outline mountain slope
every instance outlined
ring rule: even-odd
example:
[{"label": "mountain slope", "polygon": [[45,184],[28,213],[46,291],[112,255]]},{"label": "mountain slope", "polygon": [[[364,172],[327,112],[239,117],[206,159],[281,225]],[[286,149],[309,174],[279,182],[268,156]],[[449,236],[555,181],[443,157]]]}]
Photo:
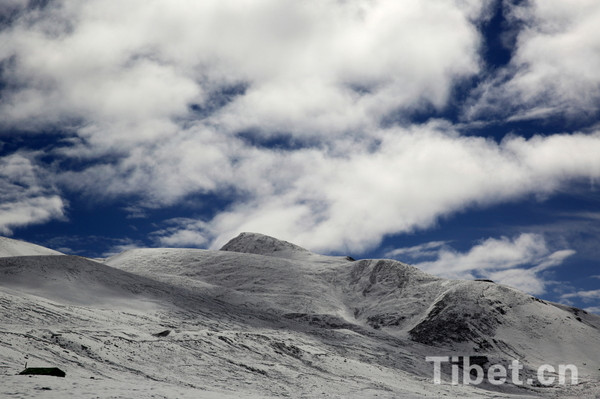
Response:
[{"label": "mountain slope", "polygon": [[[44,379],[37,388],[50,387],[45,397],[93,397],[97,396],[162,397],[371,397],[395,398],[448,397],[485,398],[564,397],[592,395],[599,389],[600,318],[579,310],[542,301],[511,288],[487,282],[447,280],[431,276],[409,265],[390,260],[358,260],[318,255],[271,237],[248,233],[238,236],[219,251],[167,248],[130,250],[108,259],[104,264],[77,257],[17,257],[0,259],[0,375],[3,379],[0,396],[35,396],[35,387],[28,387],[15,375],[26,360],[30,366],[55,365],[65,369],[70,383]],[[563,387],[469,385],[432,385],[432,365],[425,356],[478,356],[486,367],[493,363],[507,364],[517,358],[525,365],[524,376],[534,378],[539,364],[577,364],[582,385]],[[450,366],[441,369],[444,381],[450,381]]]},{"label": "mountain slope", "polygon": [[17,240],[11,239],[4,237],[0,237],[0,257],[25,256],[52,255],[62,255],[62,253],[37,245]]},{"label": "mountain slope", "polygon": [[50,300],[56,300],[67,304],[91,306],[109,306],[121,302],[130,308],[136,300],[150,304],[168,296],[169,288],[166,284],[110,267],[82,257],[62,255],[64,256],[25,256],[0,258],[0,286],[15,289]]},{"label": "mountain slope", "polygon": [[[137,273],[167,280],[180,278],[218,287],[219,297],[227,302],[265,309],[291,320],[329,329],[348,329],[364,335],[378,334],[400,340],[405,345],[422,344],[426,346],[472,355],[484,355],[504,362],[508,359],[528,359],[531,368],[550,361],[578,364],[582,376],[589,378],[597,377],[600,366],[600,332],[596,315],[586,315],[592,322],[580,321],[568,310],[537,299],[512,288],[484,281],[454,281],[437,278],[400,262],[389,260],[365,260],[350,262],[342,258],[316,257],[309,262],[305,250],[293,248],[272,238],[268,239],[252,234],[243,234],[233,240],[237,251],[248,250],[246,254],[221,251],[182,250],[135,250],[110,259],[106,263]],[[268,243],[264,251],[256,247],[257,242]],[[271,253],[278,253],[282,257],[272,258]],[[270,255],[265,256],[255,254],[262,251]]]},{"label": "mountain slope", "polygon": [[[417,397],[428,395],[428,387],[411,373],[393,367],[388,360],[379,358],[382,350],[390,354],[397,352],[392,344],[343,331],[312,329],[284,318],[275,317],[271,312],[228,304],[202,294],[211,290],[211,286],[180,285],[137,275],[76,257],[23,257],[4,259],[0,264],[0,372],[2,380],[0,397],[36,396],[36,390],[45,390],[44,396],[49,398],[111,396],[134,397],[243,397],[305,396],[356,397],[366,395]],[[56,366],[68,372],[66,381],[40,377],[29,381],[15,375],[26,361],[32,367]],[[125,297],[123,301],[105,301],[114,295]],[[81,298],[81,290],[89,287],[89,296]],[[464,393],[473,397],[473,389],[463,388]],[[143,300],[151,304],[145,308],[138,306]]]},{"label": "mountain slope", "polygon": [[285,257],[293,253],[308,253],[309,251],[294,244],[268,236],[256,233],[251,233],[243,232],[224,245],[220,250],[225,251],[272,256],[279,256]]}]

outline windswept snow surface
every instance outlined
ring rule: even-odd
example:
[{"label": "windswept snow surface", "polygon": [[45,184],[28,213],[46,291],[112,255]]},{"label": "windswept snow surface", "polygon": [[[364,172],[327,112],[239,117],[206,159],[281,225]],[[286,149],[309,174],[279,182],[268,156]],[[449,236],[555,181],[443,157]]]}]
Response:
[{"label": "windswept snow surface", "polygon": [[[576,309],[544,302],[511,288],[486,282],[454,281],[433,277],[411,266],[391,260],[351,260],[313,254],[292,244],[262,235],[244,233],[217,251],[190,249],[133,249],[108,259],[104,264],[73,256],[17,257],[0,259],[0,397],[90,398],[101,397],[216,397],[331,397],[382,398],[463,397],[467,398],[594,397],[600,392],[600,318]],[[433,368],[426,356],[486,356],[491,363],[506,364],[517,358],[524,364],[523,379],[534,377],[539,364],[576,364],[579,370],[580,384],[575,386],[450,385],[450,367],[442,368],[444,385],[432,384]],[[27,361],[29,367],[56,366],[67,372],[67,378],[16,376]]]},{"label": "windswept snow surface", "polygon": [[49,255],[63,255],[60,252],[53,250],[37,245],[25,242],[4,237],[0,237],[0,257],[26,256]]},{"label": "windswept snow surface", "polygon": [[309,251],[301,247],[291,243],[268,236],[256,233],[242,233],[231,240],[222,247],[220,251],[226,251],[253,254],[286,257],[291,257],[295,254],[306,255]]}]

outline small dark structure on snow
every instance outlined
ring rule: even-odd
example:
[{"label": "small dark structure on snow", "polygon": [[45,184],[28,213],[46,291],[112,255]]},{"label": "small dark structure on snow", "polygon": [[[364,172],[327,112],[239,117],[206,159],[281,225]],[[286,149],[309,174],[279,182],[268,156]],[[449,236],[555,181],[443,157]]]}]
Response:
[{"label": "small dark structure on snow", "polygon": [[18,374],[21,375],[44,375],[60,377],[65,377],[66,373],[58,368],[56,367],[29,367]]}]

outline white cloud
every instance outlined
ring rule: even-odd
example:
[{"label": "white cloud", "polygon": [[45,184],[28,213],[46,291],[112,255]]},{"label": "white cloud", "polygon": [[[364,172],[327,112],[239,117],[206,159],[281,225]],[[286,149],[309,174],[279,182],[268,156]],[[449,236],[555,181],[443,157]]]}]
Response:
[{"label": "white cloud", "polygon": [[227,86],[243,83],[248,89],[210,118],[209,124],[218,124],[222,132],[231,132],[256,127],[265,132],[293,131],[296,135],[320,136],[324,129],[328,134],[372,126],[384,114],[398,108],[420,107],[426,102],[442,108],[456,79],[478,73],[479,35],[473,23],[484,10],[484,2],[447,0],[425,3],[417,0],[395,1],[260,1],[135,1],[94,0],[83,2],[55,1],[40,11],[30,11],[0,35],[3,44],[0,59],[12,59],[4,73],[15,85],[5,92],[0,112],[4,125],[35,128],[48,123],[84,122],[80,133],[94,144],[115,147],[172,135],[170,123],[187,116],[189,105],[210,106],[211,94]]},{"label": "white cloud", "polygon": [[498,239],[490,238],[470,249],[468,253],[460,253],[450,249],[444,249],[439,252],[439,257],[436,261],[420,263],[419,267],[436,274],[445,273],[460,273],[477,270],[496,269],[508,269],[525,264],[529,264],[547,256],[548,252],[545,242],[542,236],[531,234],[523,234],[512,240],[506,237]]},{"label": "white cloud", "polygon": [[167,221],[168,227],[153,233],[153,238],[159,246],[188,247],[197,247],[202,248],[206,247],[208,243],[208,239],[205,234],[201,233],[202,230],[206,229],[206,225],[202,222],[194,219],[184,218],[175,218]]},{"label": "white cloud", "polygon": [[408,258],[416,259],[429,257],[437,255],[441,247],[447,246],[448,241],[433,241],[427,243],[405,248],[397,248],[386,252],[384,256],[388,258],[397,258],[401,260]]},{"label": "white cloud", "polygon": [[121,253],[126,251],[140,248],[139,244],[126,239],[124,239],[121,244],[114,245],[110,247],[107,251],[102,254],[102,258],[107,258]]},{"label": "white cloud", "polygon": [[597,88],[600,83],[600,37],[597,33],[597,28],[600,24],[600,2],[593,0],[576,0],[572,1],[552,0],[534,0],[527,2],[505,7],[512,26],[519,24],[522,28],[518,34],[510,63],[500,74],[495,74],[479,88],[479,97],[466,112],[468,118],[504,115],[510,120],[537,119],[555,115],[565,116],[570,118],[586,116],[597,112],[600,99]]},{"label": "white cloud", "polygon": [[196,230],[178,230],[172,234],[164,237],[160,237],[160,244],[164,246],[182,246],[201,247],[205,247],[208,241],[204,235],[200,233]]},{"label": "white cloud", "polygon": [[40,223],[53,219],[63,217],[65,204],[45,177],[48,175],[34,162],[34,154],[24,153],[16,153],[0,158],[0,234],[11,235],[14,228],[31,224]]},{"label": "white cloud", "polygon": [[[122,156],[110,158],[108,162],[99,162],[81,171],[60,171],[56,178],[59,183],[76,191],[85,192],[101,198],[110,199],[129,194],[140,194],[143,198],[143,206],[155,207],[173,203],[192,193],[217,191],[233,184],[236,159],[251,157],[253,150],[249,148],[243,148],[241,141],[223,136],[214,131],[200,126],[174,132],[168,140],[158,140],[150,145],[139,145]],[[76,152],[74,148],[68,148],[66,154],[75,156]]]},{"label": "white cloud", "polygon": [[[389,251],[385,255],[416,266],[433,274],[451,278],[466,279],[485,278],[520,289],[533,294],[545,293],[548,282],[542,272],[549,267],[560,265],[565,258],[573,254],[573,250],[561,250],[550,253],[543,237],[535,234],[522,234],[512,239],[505,237],[499,239],[489,238],[474,246],[465,253],[456,251],[445,241],[434,241],[407,248],[399,248]],[[424,259],[433,259],[428,262]]]},{"label": "white cloud", "polygon": [[565,259],[576,252],[569,250],[550,251],[543,237],[536,234],[523,234],[511,239],[505,237],[497,238],[489,238],[474,246],[467,253],[460,252],[448,247],[438,249],[437,260],[417,263],[416,266],[430,273],[446,277],[467,279],[480,278],[490,279],[500,283],[509,285],[529,293],[538,295],[544,293],[548,282],[543,272],[548,268],[557,266],[563,263]]},{"label": "white cloud", "polygon": [[[59,170],[53,182],[74,192],[86,193],[101,201],[125,195],[139,195],[143,206],[156,207],[175,203],[191,193],[204,193],[235,189],[238,194],[248,193],[249,202],[284,192],[294,185],[299,170],[312,171],[300,163],[323,155],[304,152],[290,160],[285,154],[255,149],[231,135],[254,128],[260,136],[281,132],[301,138],[311,137],[314,142],[333,142],[339,137],[362,140],[388,111],[414,108],[429,104],[442,108],[456,80],[477,74],[479,37],[473,23],[485,9],[482,2],[444,0],[426,5],[418,0],[366,2],[362,1],[202,1],[133,0],[125,3],[106,0],[80,2],[54,1],[42,8],[28,9],[0,33],[0,60],[6,61],[3,67],[3,100],[0,106],[0,129],[69,131],[73,145],[52,150],[54,158],[94,161],[83,170]],[[234,87],[240,88],[225,101],[223,92]],[[345,141],[335,144],[335,151],[343,151]]]},{"label": "white cloud", "polygon": [[[391,111],[407,112],[429,106],[444,108],[453,85],[480,72],[480,38],[475,26],[489,2],[456,0],[422,1],[242,1],[140,1],[93,0],[84,2],[57,1],[24,14],[0,34],[0,59],[6,60],[2,77],[11,83],[4,88],[0,116],[0,128],[36,129],[58,126],[72,133],[72,146],[52,150],[50,154],[54,160],[83,160],[91,164],[83,169],[59,169],[49,182],[102,201],[129,196],[142,199],[131,206],[150,208],[175,204],[192,194],[226,195],[232,206],[199,224],[175,225],[155,236],[166,245],[220,245],[244,229],[274,235],[319,251],[351,249],[359,252],[377,245],[384,235],[431,227],[442,217],[475,206],[485,206],[533,194],[550,194],[572,179],[600,177],[600,134],[567,134],[525,139],[510,137],[500,144],[477,137],[462,137],[449,123],[435,122],[418,126],[380,128]],[[301,148],[288,151],[255,146],[235,135],[241,131],[255,132],[259,140],[285,133]],[[50,201],[27,209],[47,210],[42,216],[26,213],[11,225],[61,216],[64,204],[50,188],[40,196]]]},{"label": "white cloud", "polygon": [[591,306],[593,307],[588,307],[584,309],[586,311],[590,313],[600,314],[600,306]]},{"label": "white cloud", "polygon": [[587,300],[600,299],[600,289],[596,289],[598,290],[584,290],[566,294],[562,295],[561,299],[566,299],[579,298],[585,300]]},{"label": "white cloud", "polygon": [[171,203],[192,192],[234,191],[233,205],[202,225],[200,233],[218,247],[241,231],[255,231],[280,237],[318,251],[343,250],[362,251],[376,246],[384,235],[430,227],[441,217],[474,206],[486,206],[532,194],[550,194],[572,179],[600,177],[600,136],[579,134],[538,137],[526,140],[517,137],[509,138],[500,144],[477,137],[461,137],[446,124],[435,123],[409,129],[379,130],[379,144],[370,148],[363,142],[338,141],[343,149],[308,148],[291,151],[249,147],[241,141],[225,140],[217,134],[209,132],[178,136],[170,143],[150,151],[140,149],[135,158],[127,158],[115,167],[106,165],[91,169],[83,174],[65,175],[72,184],[79,184],[84,190],[97,190],[99,186],[106,193],[138,192],[159,203]]},{"label": "white cloud", "polygon": [[567,304],[572,305],[574,300],[584,304],[589,305],[583,309],[587,311],[587,312],[600,314],[600,288],[595,290],[581,290],[568,293],[561,295],[561,301]]},{"label": "white cloud", "polygon": [[13,15],[25,8],[28,4],[28,0],[4,0],[0,5],[0,18],[8,18]]},{"label": "white cloud", "polygon": [[[259,169],[251,159],[237,164],[248,172],[242,176],[248,189],[246,199],[210,221],[211,233],[217,238],[213,245],[217,247],[241,231],[262,231],[319,251],[350,249],[360,251],[376,246],[384,235],[431,227],[439,218],[472,206],[484,206],[518,198],[531,193],[550,194],[571,179],[600,176],[600,135],[562,135],[526,140],[512,137],[499,144],[480,138],[459,136],[447,126],[431,124],[410,130],[400,129],[380,131],[380,144],[372,150],[364,146],[336,156],[313,149],[302,150],[280,156],[271,154],[262,158]],[[272,184],[264,189],[264,180]]]},{"label": "white cloud", "polygon": [[548,279],[541,275],[534,269],[518,268],[502,270],[492,272],[485,276],[485,278],[503,284],[516,288],[533,295],[540,295],[545,293],[549,282]]}]

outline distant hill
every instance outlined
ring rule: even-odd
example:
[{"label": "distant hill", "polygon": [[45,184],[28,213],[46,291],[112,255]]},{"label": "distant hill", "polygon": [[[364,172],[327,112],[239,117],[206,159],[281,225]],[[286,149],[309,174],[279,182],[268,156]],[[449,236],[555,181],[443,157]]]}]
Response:
[{"label": "distant hill", "polygon": [[57,251],[34,244],[4,237],[0,237],[0,257],[27,256],[52,255],[64,255]]}]

